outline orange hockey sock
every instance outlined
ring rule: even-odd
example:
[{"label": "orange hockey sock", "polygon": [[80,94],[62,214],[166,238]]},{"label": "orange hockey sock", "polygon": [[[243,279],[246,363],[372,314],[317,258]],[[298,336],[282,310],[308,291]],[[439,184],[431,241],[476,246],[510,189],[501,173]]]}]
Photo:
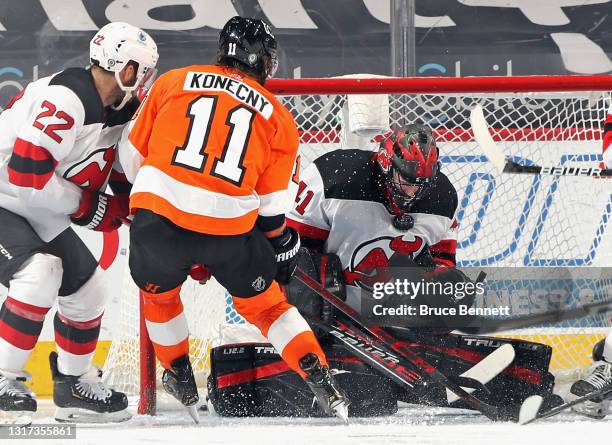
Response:
[{"label": "orange hockey sock", "polygon": [[233,297],[234,307],[245,319],[259,328],[262,333],[279,352],[290,368],[305,378],[305,373],[299,368],[299,360],[305,355],[312,352],[318,356],[321,363],[327,365],[326,358],[314,334],[307,323],[295,307],[288,303],[276,280],[267,290],[255,296],[247,298]]},{"label": "orange hockey sock", "polygon": [[153,345],[156,356],[164,368],[170,369],[173,360],[189,353],[189,338],[187,322],[183,311],[183,307],[180,297],[180,286],[164,293],[155,294],[142,291],[144,298],[143,310],[148,333]]}]

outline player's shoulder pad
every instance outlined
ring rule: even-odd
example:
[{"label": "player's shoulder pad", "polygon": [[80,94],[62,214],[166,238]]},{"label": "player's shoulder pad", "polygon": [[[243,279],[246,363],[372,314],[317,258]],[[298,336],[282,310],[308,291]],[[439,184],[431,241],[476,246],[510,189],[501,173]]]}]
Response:
[{"label": "player's shoulder pad", "polygon": [[84,125],[104,122],[104,106],[95,85],[91,71],[83,68],[68,68],[56,74],[49,82],[49,86],[63,86],[73,91],[81,102],[85,112]]},{"label": "player's shoulder pad", "polygon": [[380,201],[381,197],[374,179],[372,159],[374,155],[373,151],[353,149],[337,149],[321,156],[314,161],[322,179],[325,198],[330,198],[350,200]]},{"label": "player's shoulder pad", "polygon": [[453,219],[458,203],[458,196],[455,188],[447,176],[443,172],[439,172],[436,181],[427,195],[416,202],[410,212],[413,213],[420,213],[438,215]]}]

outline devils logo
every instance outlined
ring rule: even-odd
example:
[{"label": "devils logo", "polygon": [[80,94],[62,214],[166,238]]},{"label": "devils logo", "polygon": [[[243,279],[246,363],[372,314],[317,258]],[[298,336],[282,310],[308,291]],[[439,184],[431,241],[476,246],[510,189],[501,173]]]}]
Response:
[{"label": "devils logo", "polygon": [[101,149],[94,151],[86,158],[70,167],[64,174],[65,179],[74,183],[87,190],[101,190],[108,180],[115,156],[115,152],[114,145],[110,147]]},{"label": "devils logo", "polygon": [[[360,287],[372,292],[373,284],[377,282],[389,282],[392,278],[389,268],[389,260],[395,255],[407,255],[416,256],[422,248],[424,244],[423,240],[419,237],[414,235],[402,235],[394,237],[386,236],[367,241],[359,245],[352,254],[349,266],[343,271],[346,284]],[[413,238],[407,241],[408,236]]]}]

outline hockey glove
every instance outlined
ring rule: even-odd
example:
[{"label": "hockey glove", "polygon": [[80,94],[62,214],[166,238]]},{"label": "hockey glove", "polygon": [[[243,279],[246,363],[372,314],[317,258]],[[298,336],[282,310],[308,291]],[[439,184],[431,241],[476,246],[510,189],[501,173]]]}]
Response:
[{"label": "hockey glove", "polygon": [[300,246],[300,237],[296,230],[290,227],[286,227],[282,234],[269,240],[275,251],[275,256],[277,264],[277,268],[276,281],[281,284],[285,285],[289,282],[295,270],[297,263],[297,256]]},{"label": "hockey glove", "polygon": [[104,193],[84,190],[82,196],[79,207],[70,217],[72,222],[77,225],[83,226],[94,231],[109,232],[116,230],[122,225],[122,221],[128,217],[129,211],[128,199],[124,196],[119,196],[109,195]]}]

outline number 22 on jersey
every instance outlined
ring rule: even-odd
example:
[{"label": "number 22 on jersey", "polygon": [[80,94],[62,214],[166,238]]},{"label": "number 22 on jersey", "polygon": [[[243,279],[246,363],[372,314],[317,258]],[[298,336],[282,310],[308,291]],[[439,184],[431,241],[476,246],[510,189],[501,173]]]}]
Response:
[{"label": "number 22 on jersey", "polygon": [[[229,133],[224,145],[220,158],[214,159],[211,171],[211,175],[227,181],[235,185],[240,186],[246,170],[242,164],[248,144],[255,112],[245,106],[239,105],[228,112],[225,124],[230,127]],[[187,115],[191,119],[184,144],[176,149],[171,163],[194,171],[203,172],[208,156],[207,145],[218,97],[203,95],[191,102],[188,108]]]}]

